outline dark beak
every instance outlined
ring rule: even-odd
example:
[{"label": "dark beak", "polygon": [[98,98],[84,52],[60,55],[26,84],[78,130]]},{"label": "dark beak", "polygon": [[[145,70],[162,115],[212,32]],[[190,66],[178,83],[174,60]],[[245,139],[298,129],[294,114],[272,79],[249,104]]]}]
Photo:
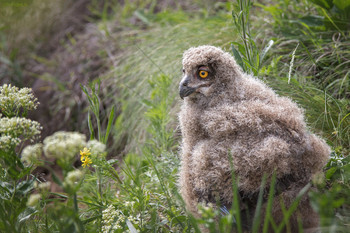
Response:
[{"label": "dark beak", "polygon": [[183,99],[183,98],[188,96],[193,93],[196,89],[188,86],[189,80],[189,79],[190,78],[186,77],[183,82],[180,83],[179,88],[179,93],[181,98]]}]

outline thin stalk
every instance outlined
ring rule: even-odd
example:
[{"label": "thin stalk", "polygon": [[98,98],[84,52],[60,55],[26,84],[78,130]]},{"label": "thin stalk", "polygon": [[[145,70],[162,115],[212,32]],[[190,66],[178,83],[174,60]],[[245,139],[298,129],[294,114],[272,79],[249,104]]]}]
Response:
[{"label": "thin stalk", "polygon": [[74,192],[73,199],[75,212],[78,214],[79,211],[78,208],[77,194],[75,193]]},{"label": "thin stalk", "polygon": [[271,214],[272,207],[274,199],[275,192],[276,176],[275,172],[274,172],[271,180],[269,193],[268,198],[267,206],[265,212],[265,216],[263,228],[263,233],[267,233],[269,229],[270,222],[271,222],[271,226],[273,226],[271,219],[272,219]]},{"label": "thin stalk", "polygon": [[49,231],[48,222],[48,218],[46,210],[45,212],[45,230],[47,233],[51,232]]},{"label": "thin stalk", "polygon": [[99,116],[95,113],[96,121],[97,121],[98,133],[98,138],[100,142],[101,140],[101,131],[100,120]]},{"label": "thin stalk", "polygon": [[114,167],[109,167],[108,169],[110,173],[110,175],[111,173],[113,177],[121,184],[123,183],[119,176],[115,171],[113,168]]},{"label": "thin stalk", "polygon": [[253,233],[257,233],[259,230],[259,228],[261,220],[261,214],[263,198],[265,186],[266,184],[267,177],[266,173],[263,177],[259,192],[257,204],[254,216],[252,231]]},{"label": "thin stalk", "polygon": [[243,0],[241,0],[240,3],[240,10],[242,13],[242,17],[241,19],[242,23],[243,37],[243,42],[245,46],[244,46],[245,48],[247,57],[249,62],[251,63],[251,60],[249,51],[247,42],[246,31],[245,26],[246,28],[245,21],[245,16],[246,12],[244,11]]}]

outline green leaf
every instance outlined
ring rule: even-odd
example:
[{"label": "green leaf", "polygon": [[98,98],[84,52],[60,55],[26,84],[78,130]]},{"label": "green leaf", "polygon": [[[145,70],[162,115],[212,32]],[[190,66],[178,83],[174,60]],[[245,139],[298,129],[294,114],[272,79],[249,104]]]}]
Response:
[{"label": "green leaf", "polygon": [[90,140],[93,140],[94,138],[94,130],[91,120],[91,115],[89,110],[88,115],[88,126],[90,134]]},{"label": "green leaf", "polygon": [[[289,207],[289,209],[287,210],[283,210],[282,208],[284,221],[278,226],[278,230],[275,232],[282,232],[283,229],[287,223],[288,223],[289,219],[296,210],[299,204],[301,199],[307,192],[310,189],[311,185],[310,183],[309,183],[301,189],[295,199]],[[283,207],[284,205],[282,201]]]},{"label": "green leaf", "polygon": [[309,16],[305,16],[301,18],[299,18],[299,21],[302,22],[310,27],[312,27],[323,26],[324,24],[324,18],[323,16],[313,15],[307,15]]},{"label": "green leaf", "polygon": [[23,211],[23,212],[19,214],[18,218],[20,223],[27,220],[34,214],[37,212],[35,208],[29,207],[27,208]]},{"label": "green leaf", "polygon": [[261,222],[261,210],[263,202],[263,196],[265,188],[267,176],[266,177],[266,173],[263,177],[262,181],[260,185],[260,189],[258,197],[257,205],[255,210],[253,223],[252,232],[255,233],[259,231],[259,229]]},{"label": "green leaf", "polygon": [[349,9],[347,9],[348,13],[350,13],[350,5],[350,0],[333,0],[334,5],[341,10],[343,10],[343,12],[346,8],[349,8]]},{"label": "green leaf", "polygon": [[188,218],[184,215],[179,215],[181,216],[176,216],[173,218],[172,219],[170,225],[173,226],[177,224],[181,224],[181,223],[186,221],[187,219]]},{"label": "green leaf", "polygon": [[343,198],[341,198],[337,200],[333,200],[332,207],[335,208],[340,208],[338,207],[342,206],[345,201],[345,199]]},{"label": "green leaf", "polygon": [[150,22],[146,17],[144,13],[145,12],[139,11],[141,10],[137,10],[134,12],[134,16],[135,16],[140,20],[147,25],[148,25],[152,24]]},{"label": "green leaf", "polygon": [[34,180],[27,180],[23,181],[17,184],[16,189],[17,192],[22,195],[25,195],[33,189],[33,186]]},{"label": "green leaf", "polygon": [[325,9],[330,10],[333,6],[333,0],[308,0],[316,4]]},{"label": "green leaf", "polygon": [[271,180],[269,193],[268,196],[268,200],[266,206],[265,216],[263,224],[263,233],[267,233],[269,229],[269,222],[270,222],[272,218],[271,214],[275,192],[276,176],[275,172],[274,172]]},{"label": "green leaf", "polygon": [[328,170],[327,170],[326,174],[325,174],[327,179],[331,179],[331,178],[337,170],[337,167],[332,167]]},{"label": "green leaf", "polygon": [[131,233],[138,233],[138,232],[133,225],[128,219],[126,219],[126,223]]},{"label": "green leaf", "polygon": [[108,123],[105,136],[103,144],[104,142],[106,145],[109,136],[112,125],[114,121],[115,110],[114,106],[113,106],[109,116]]},{"label": "green leaf", "polygon": [[6,200],[10,200],[13,190],[13,188],[11,184],[9,183],[0,181],[0,198]]},{"label": "green leaf", "polygon": [[246,58],[247,56],[245,48],[245,46],[237,42],[232,42],[231,45],[233,44],[233,45],[237,46],[237,48],[239,52],[242,57],[242,58]]},{"label": "green leaf", "polygon": [[233,44],[231,44],[231,48],[235,59],[237,63],[242,69],[243,70],[244,70],[243,63],[240,53],[236,50]]},{"label": "green leaf", "polygon": [[56,173],[54,171],[51,167],[47,166],[44,167],[47,168],[50,172],[52,176],[52,178],[54,182],[62,187],[63,187],[63,184],[59,177],[57,177]]}]

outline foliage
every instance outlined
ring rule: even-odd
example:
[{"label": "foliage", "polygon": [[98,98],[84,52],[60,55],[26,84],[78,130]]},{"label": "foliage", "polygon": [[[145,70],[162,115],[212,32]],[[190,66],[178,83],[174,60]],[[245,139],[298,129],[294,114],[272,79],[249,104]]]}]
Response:
[{"label": "foliage", "polygon": [[[173,14],[170,12],[162,12],[163,15],[166,14],[174,20],[185,21],[175,25],[167,24],[156,25],[148,30],[136,30],[136,34],[126,38],[115,37],[115,46],[120,46],[124,48],[121,54],[122,60],[112,60],[112,62],[117,62],[119,65],[110,70],[102,79],[111,88],[110,93],[115,93],[110,97],[118,106],[120,113],[116,122],[116,127],[114,131],[114,147],[122,147],[117,149],[123,151],[140,153],[140,147],[147,137],[147,120],[143,114],[147,109],[147,105],[144,100],[150,98],[149,94],[153,91],[149,82],[152,78],[162,74],[170,77],[169,83],[173,87],[169,89],[169,95],[176,96],[179,79],[181,75],[181,57],[184,50],[192,46],[197,46],[203,44],[213,44],[219,46],[229,46],[229,41],[231,37],[231,26],[226,23],[230,15],[221,13],[215,17],[210,17],[203,20],[193,15],[191,19],[182,18],[180,14]],[[169,108],[170,120],[168,127],[176,128],[176,121],[175,120],[179,105],[179,97]],[[217,38],[213,40],[213,34],[214,30]]]},{"label": "foliage", "polygon": [[[4,84],[6,85],[0,86],[0,101],[1,105],[0,114],[0,164],[1,168],[0,177],[0,231],[7,232],[22,232],[25,227],[26,221],[31,215],[35,213],[35,209],[26,206],[28,197],[34,186],[34,179],[29,175],[32,170],[32,166],[25,166],[20,158],[21,148],[27,140],[34,140],[38,134],[40,134],[41,127],[39,123],[25,118],[27,112],[37,107],[38,103],[36,99],[31,92],[31,89],[27,88],[19,89],[13,86]],[[34,199],[29,199],[28,202],[34,202]]]},{"label": "foliage", "polygon": [[332,228],[334,232],[346,232],[346,226],[350,220],[348,207],[350,200],[348,193],[350,190],[350,164],[349,157],[344,157],[339,147],[332,153],[331,158],[326,166],[327,169],[325,175],[319,174],[312,180],[318,190],[310,194],[313,206],[320,215],[320,225],[326,230]]},{"label": "foliage", "polygon": [[[96,119],[97,130],[97,135],[98,141],[100,141],[105,144],[106,144],[111,130],[112,125],[114,122],[114,118],[115,110],[114,105],[112,108],[109,115],[108,120],[107,127],[105,132],[103,136],[102,127],[100,116],[100,104],[99,93],[101,86],[101,82],[102,81],[98,80],[98,87],[94,88],[93,87],[93,83],[90,84],[91,95],[86,87],[82,85],[81,86],[82,90],[88,98],[90,109],[93,113]],[[88,123],[90,134],[90,139],[94,139],[95,137],[94,128],[92,124],[91,119],[90,110],[88,113]]]},{"label": "foliage", "polygon": [[341,32],[343,31],[341,30],[349,30],[350,28],[350,1],[348,0],[309,0],[309,1],[314,3],[321,7],[322,8],[322,12],[324,15],[324,23],[327,29],[328,28],[334,28]]},{"label": "foliage", "polygon": [[250,22],[249,17],[252,4],[250,0],[237,0],[237,4],[233,4],[234,8],[232,12],[233,19],[236,29],[240,36],[242,43],[234,42],[230,45],[234,56],[237,62],[240,66],[244,72],[251,73],[256,76],[260,74],[259,72],[262,67],[262,63],[264,58],[266,54],[270,49],[274,43],[274,41],[270,40],[263,50],[259,51],[250,30]]}]

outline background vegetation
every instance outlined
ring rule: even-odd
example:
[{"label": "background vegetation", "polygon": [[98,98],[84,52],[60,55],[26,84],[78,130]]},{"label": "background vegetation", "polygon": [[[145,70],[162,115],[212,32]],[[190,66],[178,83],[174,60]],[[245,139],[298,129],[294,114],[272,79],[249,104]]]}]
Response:
[{"label": "background vegetation", "polygon": [[[279,1],[265,0],[257,1],[243,0],[218,2],[209,0],[197,1],[148,0],[144,1],[92,0],[65,1],[17,0],[0,2],[0,86],[0,161],[0,232],[199,232],[202,224],[214,232],[241,231],[237,209],[232,209],[228,215],[223,216],[215,209],[202,207],[203,219],[195,219],[186,211],[177,190],[177,176],[180,160],[178,153],[180,133],[177,127],[177,114],[181,101],[177,94],[181,71],[181,59],[183,51],[190,47],[205,44],[220,46],[231,52],[244,70],[261,78],[281,95],[290,97],[304,108],[310,130],[325,138],[333,150],[331,157],[323,172],[313,179],[313,190],[306,195],[310,195],[314,209],[320,214],[322,232],[347,232],[350,222],[350,167],[349,163],[350,143],[350,0],[287,0]],[[268,215],[263,219],[255,218],[255,225],[274,222]],[[285,223],[274,227],[274,232],[280,232]],[[32,87],[34,97],[29,89],[18,89],[13,87]],[[286,218],[294,211],[291,207],[285,214]],[[274,197],[272,188],[269,201]]]}]

